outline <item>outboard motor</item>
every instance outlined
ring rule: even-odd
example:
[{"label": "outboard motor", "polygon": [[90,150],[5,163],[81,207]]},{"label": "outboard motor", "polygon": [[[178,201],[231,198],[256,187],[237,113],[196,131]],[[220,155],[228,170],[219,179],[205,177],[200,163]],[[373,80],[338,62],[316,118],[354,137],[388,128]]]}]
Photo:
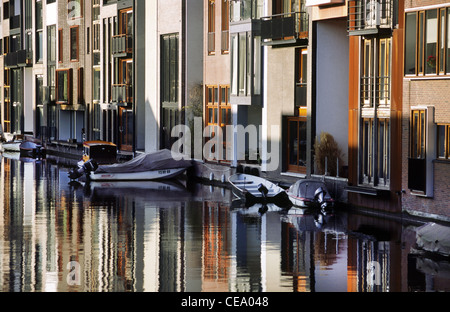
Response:
[{"label": "outboard motor", "polygon": [[326,202],[324,199],[326,194],[326,191],[321,187],[320,187],[315,191],[314,198],[321,207],[323,209],[325,209],[327,207],[327,203]]},{"label": "outboard motor", "polygon": [[98,165],[94,160],[91,160],[87,161],[84,165],[84,169],[85,167],[86,172],[94,172],[98,169]]}]

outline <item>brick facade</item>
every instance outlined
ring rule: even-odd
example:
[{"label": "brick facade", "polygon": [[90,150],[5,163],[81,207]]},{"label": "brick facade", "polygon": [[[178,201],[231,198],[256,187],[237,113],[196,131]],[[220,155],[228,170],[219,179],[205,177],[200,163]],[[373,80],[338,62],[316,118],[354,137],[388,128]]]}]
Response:
[{"label": "brick facade", "polygon": [[[450,161],[437,159],[434,156],[432,169],[433,177],[433,193],[431,197],[419,196],[408,189],[408,158],[410,154],[411,139],[410,134],[411,111],[412,107],[430,106],[434,108],[434,115],[431,127],[435,127],[438,124],[450,124],[450,100],[449,96],[450,84],[450,75],[440,75],[438,76],[415,76],[413,77],[405,76],[403,80],[403,101],[402,124],[402,188],[404,191],[402,198],[402,209],[411,213],[429,216],[435,216],[446,220],[450,219],[450,211],[448,201],[448,194],[450,187]],[[412,9],[428,10],[427,6],[432,6],[430,9],[440,5],[445,5],[450,8],[450,2],[443,0],[409,0],[405,2],[405,10]],[[431,138],[431,143],[435,148],[437,145],[437,138]]]}]

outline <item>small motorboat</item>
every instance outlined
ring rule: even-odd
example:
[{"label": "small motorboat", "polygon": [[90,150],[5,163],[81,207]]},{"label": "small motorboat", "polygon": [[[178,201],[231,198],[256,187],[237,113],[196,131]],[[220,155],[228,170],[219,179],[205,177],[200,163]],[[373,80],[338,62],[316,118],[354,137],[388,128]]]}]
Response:
[{"label": "small motorboat", "polygon": [[1,151],[12,152],[20,152],[20,146],[22,142],[22,140],[14,140],[12,141],[2,142],[1,145]]},{"label": "small motorboat", "polygon": [[92,159],[98,164],[111,164],[117,162],[117,145],[111,142],[103,141],[87,141],[83,143],[83,161],[86,162]]},{"label": "small motorboat", "polygon": [[24,141],[19,145],[20,155],[21,157],[36,158],[41,158],[45,157],[45,150],[42,145],[31,141]]},{"label": "small motorboat", "polygon": [[294,183],[286,192],[288,194],[289,198],[294,206],[299,207],[311,208],[312,207],[319,207],[323,209],[334,206],[334,199],[330,195],[324,182],[316,180],[308,179],[301,179]]},{"label": "small motorboat", "polygon": [[85,174],[90,181],[134,181],[151,180],[168,179],[173,178],[181,174],[194,164],[191,160],[183,160],[180,154],[175,155],[175,153],[167,149],[151,153],[144,153],[137,156],[131,160],[123,163],[118,163],[107,165],[99,165],[92,159],[86,162],[79,162],[77,168],[69,172],[69,179],[76,179]]},{"label": "small motorboat", "polygon": [[290,207],[292,204],[285,190],[279,186],[263,178],[252,175],[241,173],[237,173],[227,178],[232,187],[234,195],[244,200],[247,207],[249,207],[259,203],[265,204],[269,203],[273,203],[280,207]]}]

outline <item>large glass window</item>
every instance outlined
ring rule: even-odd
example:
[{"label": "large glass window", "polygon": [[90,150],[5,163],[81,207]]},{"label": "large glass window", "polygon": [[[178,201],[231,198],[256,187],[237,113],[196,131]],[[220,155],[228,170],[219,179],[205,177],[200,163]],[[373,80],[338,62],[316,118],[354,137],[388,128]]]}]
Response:
[{"label": "large glass window", "polygon": [[70,60],[73,61],[77,61],[79,58],[79,27],[77,26],[75,26],[70,28]]},{"label": "large glass window", "polygon": [[405,32],[405,67],[404,65],[405,71],[405,75],[410,75],[408,74],[416,75],[416,42],[417,44],[416,35],[416,31],[417,15],[414,11],[413,13],[406,13]]},{"label": "large glass window", "polygon": [[437,66],[437,40],[438,36],[437,34],[438,30],[437,17],[437,10],[435,9],[426,11],[426,26],[425,49],[425,53],[426,61],[425,66],[426,70],[426,74],[436,74]]},{"label": "large glass window", "polygon": [[437,125],[437,152],[438,158],[445,159],[450,159],[450,125],[448,124],[441,124]]},{"label": "large glass window", "polygon": [[70,92],[72,83],[71,82],[72,77],[71,76],[71,70],[69,69],[65,69],[63,70],[57,70],[56,73],[56,97],[57,102],[61,104],[69,104],[70,102]]},{"label": "large glass window", "polygon": [[161,41],[161,79],[162,83],[161,88],[161,98],[162,102],[174,103],[178,101],[178,83],[179,79],[178,70],[178,41],[179,39],[178,34],[168,35],[162,36]]},{"label": "large glass window", "polygon": [[424,159],[426,156],[425,144],[426,120],[425,116],[426,112],[425,110],[412,110],[411,134],[411,158]]}]

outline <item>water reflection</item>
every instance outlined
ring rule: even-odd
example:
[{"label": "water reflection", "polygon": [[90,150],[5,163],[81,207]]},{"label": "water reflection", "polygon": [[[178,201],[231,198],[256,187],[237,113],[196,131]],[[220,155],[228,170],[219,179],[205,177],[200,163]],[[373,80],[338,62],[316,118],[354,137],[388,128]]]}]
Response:
[{"label": "water reflection", "polygon": [[27,161],[3,154],[0,173],[0,292],[59,291],[112,291],[187,292],[295,291],[407,291],[450,290],[450,271],[448,259],[434,259],[412,252],[415,239],[413,225],[403,226],[395,222],[339,212],[324,215],[308,213],[298,209],[284,210],[271,206],[264,210],[259,207],[237,208],[229,189],[198,185],[191,188],[180,182],[114,183],[83,184],[70,182],[67,177],[68,170],[49,161]]}]

